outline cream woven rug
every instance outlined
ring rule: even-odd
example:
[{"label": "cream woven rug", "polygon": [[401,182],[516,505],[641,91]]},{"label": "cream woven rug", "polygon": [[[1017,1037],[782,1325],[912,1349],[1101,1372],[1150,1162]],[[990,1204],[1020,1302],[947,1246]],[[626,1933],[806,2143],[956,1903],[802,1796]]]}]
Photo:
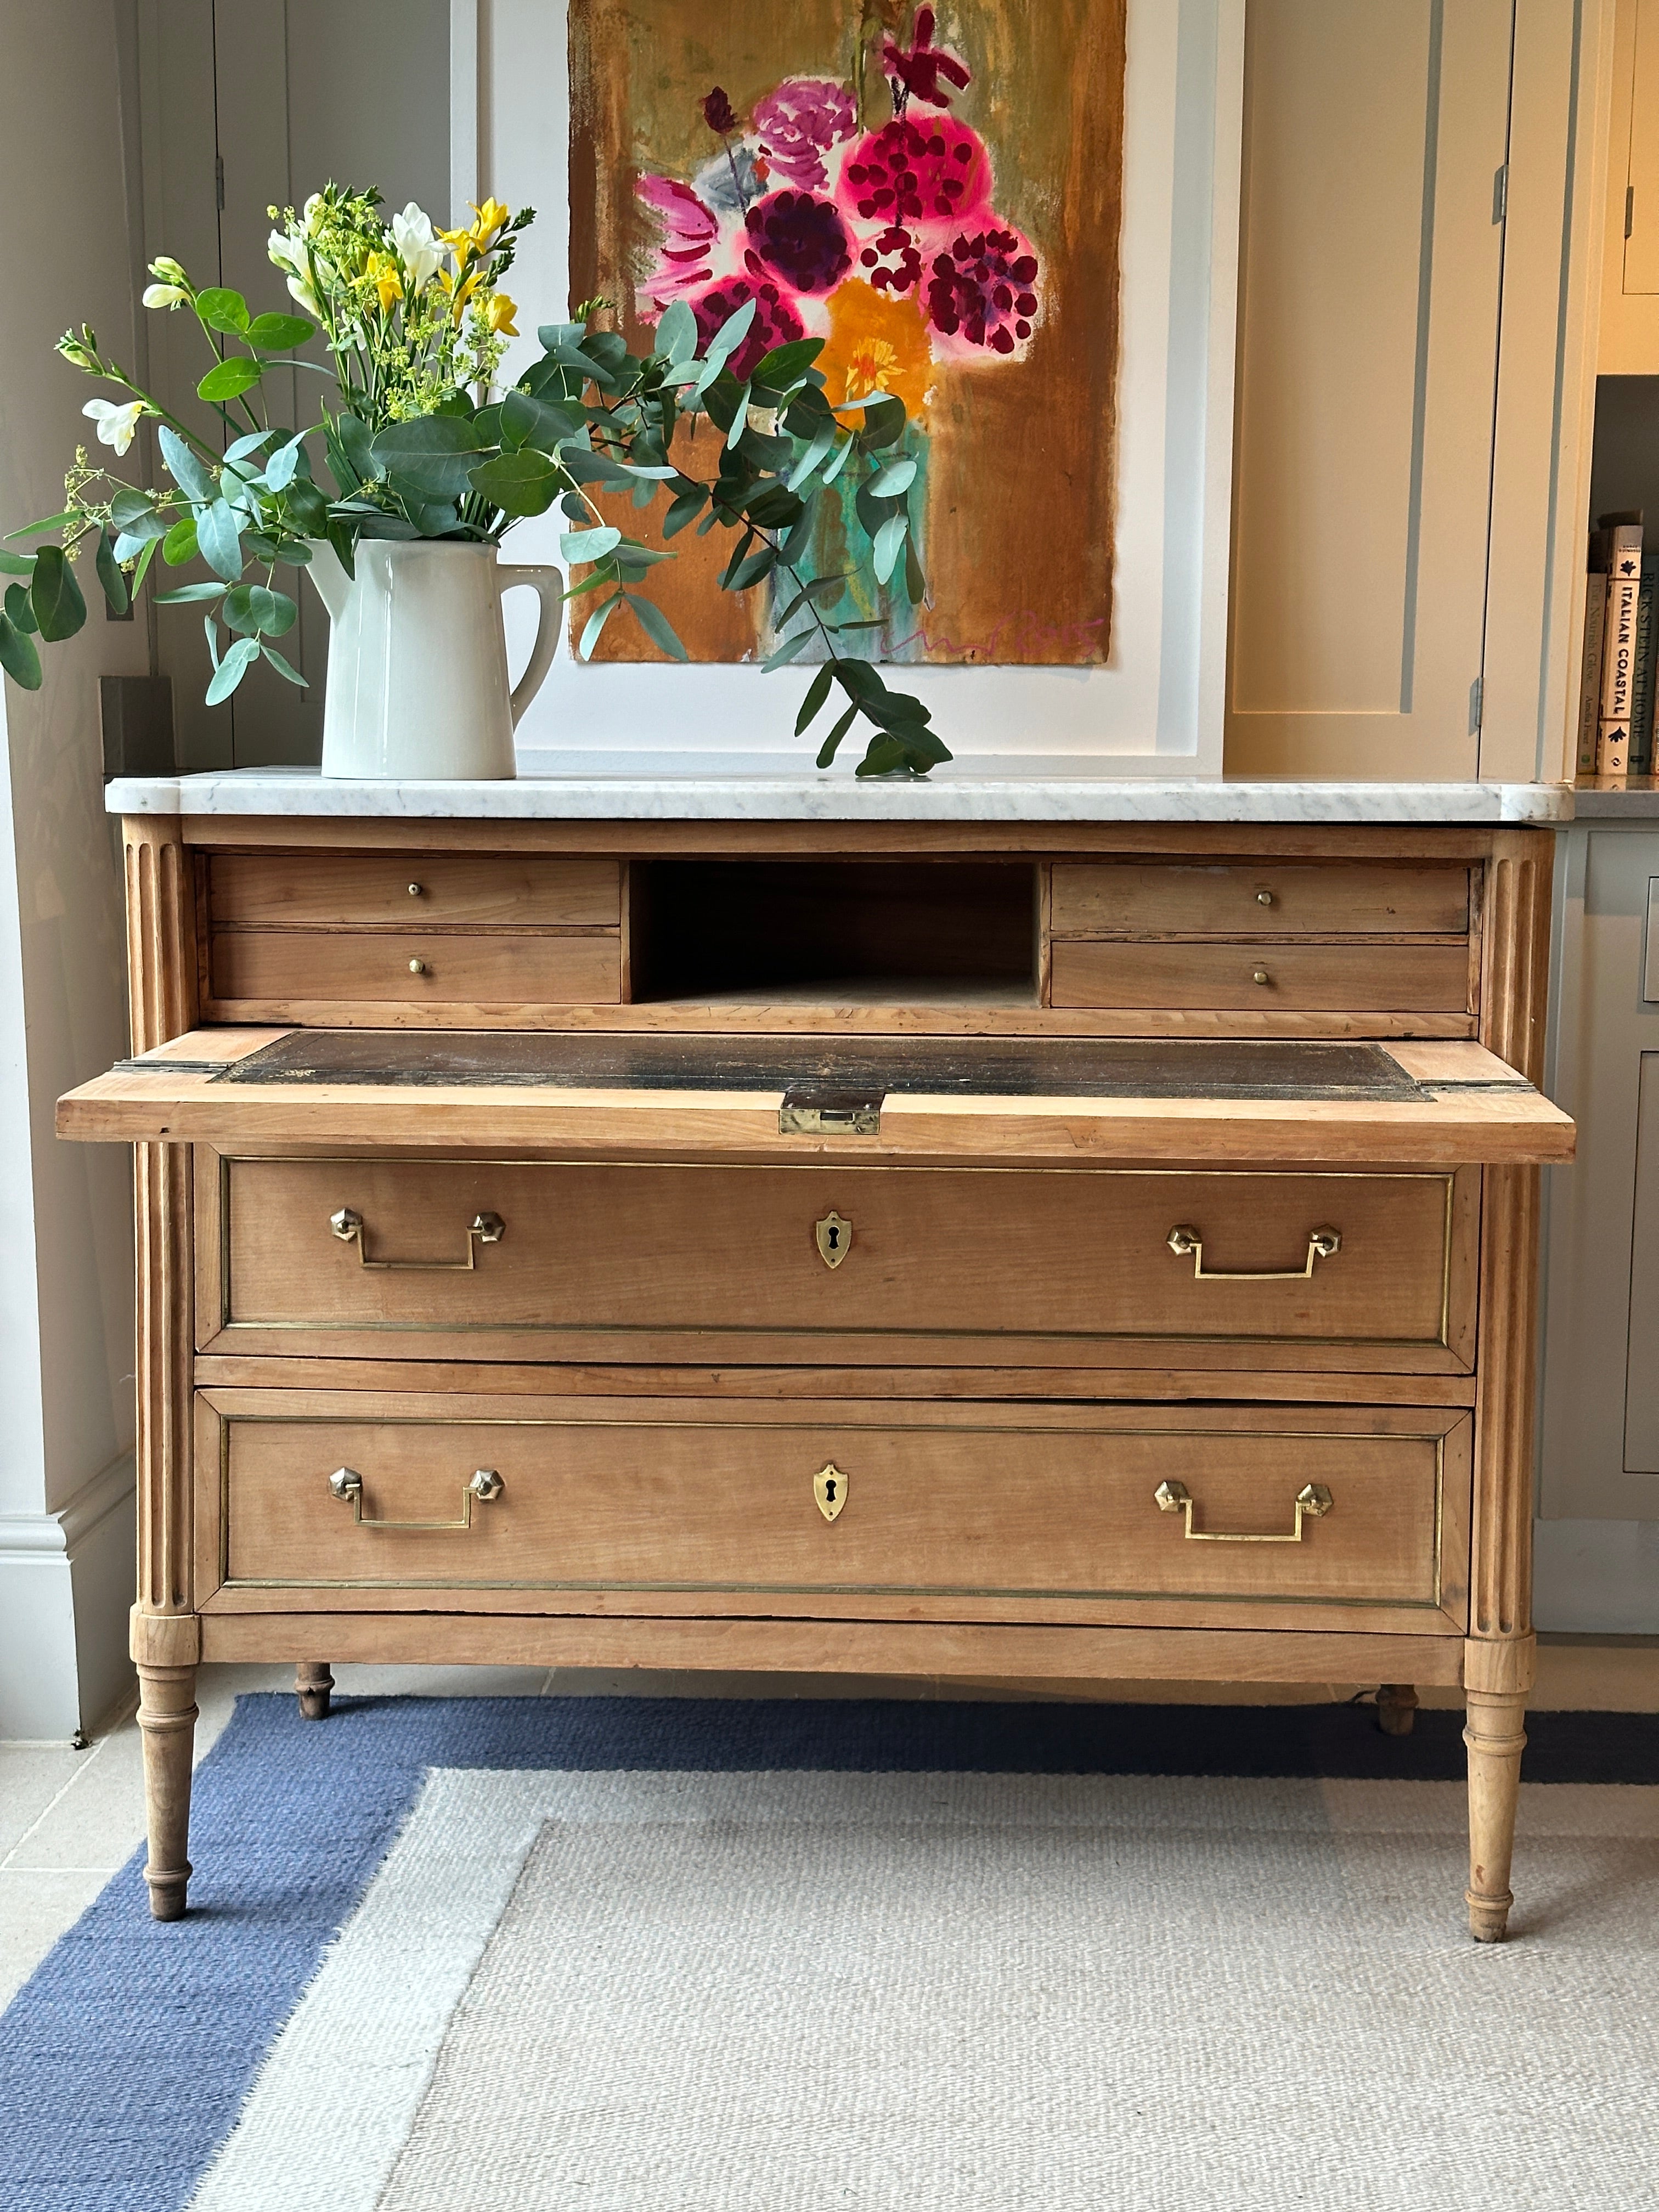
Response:
[{"label": "cream woven rug", "polygon": [[1455,1784],[839,1773],[565,1773],[439,1771],[429,1778],[404,1832],[274,2047],[238,2123],[194,2196],[198,2212],[1223,2212],[1337,2208],[1342,2212],[1646,2212],[1659,2202],[1659,1789],[1565,1785],[1524,1788],[1515,1941],[1480,1948],[1462,1932],[1463,1793]]}]

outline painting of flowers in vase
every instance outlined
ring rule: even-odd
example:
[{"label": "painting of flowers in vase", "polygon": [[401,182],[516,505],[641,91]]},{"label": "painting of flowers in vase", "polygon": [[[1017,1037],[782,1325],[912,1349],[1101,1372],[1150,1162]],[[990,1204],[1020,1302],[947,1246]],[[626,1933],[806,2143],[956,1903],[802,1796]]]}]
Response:
[{"label": "painting of flowers in vase", "polygon": [[[822,342],[816,365],[844,427],[863,428],[862,398],[902,399],[907,420],[901,443],[848,459],[817,513],[801,573],[820,581],[825,617],[865,626],[871,656],[898,663],[1088,666],[1105,664],[1111,647],[1126,0],[569,0],[571,296],[605,298],[637,352],[671,302],[687,304],[703,341],[750,301],[755,319],[731,367],[741,379],[769,349],[805,337]],[[710,588],[729,554],[715,533],[653,571],[653,587],[694,661],[732,663],[765,657],[783,607],[758,590],[738,597]],[[907,461],[910,542],[904,558],[888,567],[877,544],[882,520],[868,482]],[[653,658],[654,647],[617,624],[597,658]],[[677,440],[718,439],[708,419],[680,424]]]}]

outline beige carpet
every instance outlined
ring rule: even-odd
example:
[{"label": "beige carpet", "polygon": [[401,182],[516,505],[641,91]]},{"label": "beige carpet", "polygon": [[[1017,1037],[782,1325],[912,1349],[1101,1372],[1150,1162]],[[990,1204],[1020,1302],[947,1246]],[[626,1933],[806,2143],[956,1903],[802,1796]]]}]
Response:
[{"label": "beige carpet", "polygon": [[816,2212],[819,2209],[1253,2212],[1256,2207],[1451,2212],[1638,2212],[1659,2200],[1659,1790],[1542,1787],[1526,1791],[1515,1942],[1480,1948],[1461,1932],[1462,1793],[1454,1784],[785,1774],[436,1777],[386,1874],[410,1943],[444,1888],[486,1861],[506,1820],[524,1833],[501,1911],[452,2007],[378,2203],[388,2212]]}]

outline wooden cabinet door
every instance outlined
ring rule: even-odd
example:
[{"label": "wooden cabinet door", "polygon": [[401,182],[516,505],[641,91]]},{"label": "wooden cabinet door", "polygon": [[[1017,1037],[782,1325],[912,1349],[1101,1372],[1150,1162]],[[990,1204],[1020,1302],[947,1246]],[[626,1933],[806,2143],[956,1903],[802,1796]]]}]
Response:
[{"label": "wooden cabinet door", "polygon": [[1512,29],[1511,0],[1252,0],[1248,22],[1227,762],[1229,773],[1454,777],[1475,775],[1486,590]]}]

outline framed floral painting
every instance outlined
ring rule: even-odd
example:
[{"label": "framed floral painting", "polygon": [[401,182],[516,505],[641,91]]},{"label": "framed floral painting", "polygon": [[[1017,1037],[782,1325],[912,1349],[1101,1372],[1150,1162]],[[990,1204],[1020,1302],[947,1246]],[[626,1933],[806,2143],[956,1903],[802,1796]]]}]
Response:
[{"label": "framed floral painting", "polygon": [[[1243,0],[568,0],[547,12],[544,54],[479,58],[479,185],[537,200],[544,237],[565,249],[557,282],[572,302],[605,299],[636,351],[672,302],[684,301],[705,338],[748,301],[756,318],[734,368],[790,339],[817,338],[827,396],[856,424],[859,398],[895,393],[906,403],[911,545],[906,562],[880,578],[857,462],[819,506],[807,562],[815,579],[842,581],[832,618],[866,624],[872,656],[898,665],[954,753],[1083,756],[1115,773],[1219,772],[1230,484]],[[591,666],[567,658],[523,736],[553,744],[562,696],[615,698],[619,743],[732,750],[734,726],[757,750],[793,756],[797,682],[760,673],[779,611],[762,589],[738,597],[714,587],[730,547],[682,533],[651,581],[692,663],[670,666],[636,625],[611,624]],[[628,526],[653,544],[651,515]]]}]

